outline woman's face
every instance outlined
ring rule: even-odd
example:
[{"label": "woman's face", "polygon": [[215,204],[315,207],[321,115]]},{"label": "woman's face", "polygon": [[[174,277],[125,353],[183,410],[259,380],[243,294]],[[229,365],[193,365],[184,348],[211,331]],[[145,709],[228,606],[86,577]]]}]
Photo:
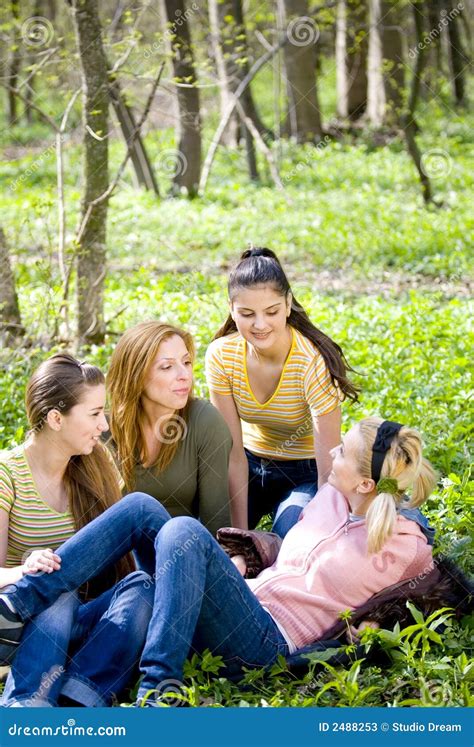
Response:
[{"label": "woman's face", "polygon": [[191,357],[182,338],[177,335],[172,335],[161,343],[156,356],[146,376],[141,399],[144,406],[148,403],[160,406],[166,411],[173,412],[182,408],[186,405],[192,386],[193,374]]},{"label": "woman's face", "polygon": [[68,412],[59,417],[57,431],[61,437],[61,445],[64,445],[65,452],[68,456],[77,455],[86,455],[91,453],[98,442],[102,433],[108,431],[108,425],[104,412],[106,397],[106,392],[104,383],[93,386],[86,386],[82,397],[79,403],[71,408]]},{"label": "woman's face", "polygon": [[330,451],[333,460],[332,469],[328,477],[328,482],[348,498],[357,492],[357,487],[364,481],[364,477],[360,473],[358,463],[358,456],[363,444],[361,435],[357,426],[353,426],[349,431],[342,439],[341,444]]},{"label": "woman's face", "polygon": [[286,297],[280,294],[270,285],[259,285],[251,288],[242,288],[237,291],[231,303],[231,313],[240,334],[250,343],[257,348],[265,349],[270,347],[279,339],[284,338],[287,320],[291,310],[291,293]]}]

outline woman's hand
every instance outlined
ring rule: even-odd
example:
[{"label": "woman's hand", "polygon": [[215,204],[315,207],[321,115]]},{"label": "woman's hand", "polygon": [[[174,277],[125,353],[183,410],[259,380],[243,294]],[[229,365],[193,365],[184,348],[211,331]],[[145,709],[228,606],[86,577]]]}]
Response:
[{"label": "woman's hand", "polygon": [[[369,620],[365,620],[360,623],[358,627],[350,626],[350,634],[348,631],[347,636],[350,643],[360,640],[360,636],[363,630],[366,628],[378,629],[380,627],[378,623]],[[351,638],[353,640],[349,640]]]},{"label": "woman's hand", "polygon": [[232,561],[242,576],[246,576],[245,575],[247,569],[247,566],[245,558],[243,555],[236,555],[230,559],[232,560]]},{"label": "woman's hand", "polygon": [[51,573],[60,569],[61,565],[61,558],[54,553],[52,549],[48,548],[47,549],[35,550],[29,555],[22,567],[22,571],[23,575],[32,575],[40,572]]}]

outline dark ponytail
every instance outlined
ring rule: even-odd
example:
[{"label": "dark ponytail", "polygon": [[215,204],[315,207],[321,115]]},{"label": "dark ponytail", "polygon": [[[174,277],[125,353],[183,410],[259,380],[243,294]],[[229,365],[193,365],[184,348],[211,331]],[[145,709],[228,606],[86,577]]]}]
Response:
[{"label": "dark ponytail", "polygon": [[[292,293],[291,312],[288,319],[289,325],[298,331],[315,345],[321,354],[325,362],[333,384],[340,390],[344,399],[347,398],[355,402],[358,398],[358,389],[348,378],[347,373],[353,370],[347,362],[341,347],[312,323],[304,309]],[[287,277],[275,253],[267,248],[255,248],[244,251],[240,260],[229,276],[228,287],[229,298],[232,301],[238,289],[267,284],[272,285],[278,293],[287,297],[291,290]],[[225,322],[215,335],[214,340],[238,331],[230,313]]]}]

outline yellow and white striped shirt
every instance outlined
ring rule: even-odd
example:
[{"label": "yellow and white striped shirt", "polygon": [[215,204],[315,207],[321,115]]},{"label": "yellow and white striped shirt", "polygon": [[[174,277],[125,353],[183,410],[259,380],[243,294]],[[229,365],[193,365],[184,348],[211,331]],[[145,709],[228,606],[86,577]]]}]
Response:
[{"label": "yellow and white striped shirt", "polygon": [[57,549],[61,544],[72,536],[76,531],[72,514],[68,511],[64,513],[58,513],[47,504],[39,495],[22,447],[17,447],[4,456],[0,465],[0,508],[9,514],[8,545],[5,567],[12,567],[23,564],[27,553],[35,549],[48,548]]},{"label": "yellow and white striped shirt", "polygon": [[250,387],[247,372],[247,356],[246,341],[237,333],[220,338],[212,342],[206,353],[206,376],[209,389],[219,394],[232,396],[241,420],[244,446],[256,456],[278,459],[295,459],[314,458],[314,445],[312,425],[312,417],[329,413],[340,404],[339,392],[332,383],[325,361],[316,346],[298,331],[292,327],[292,344],[277,387],[271,398],[263,404],[257,401]]}]

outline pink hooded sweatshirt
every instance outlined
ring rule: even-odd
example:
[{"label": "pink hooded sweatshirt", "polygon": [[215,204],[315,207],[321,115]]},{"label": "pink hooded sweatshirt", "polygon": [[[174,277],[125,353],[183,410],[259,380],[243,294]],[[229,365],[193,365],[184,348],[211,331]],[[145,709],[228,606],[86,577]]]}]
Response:
[{"label": "pink hooded sweatshirt", "polygon": [[338,490],[326,484],[305,508],[296,524],[284,538],[277,559],[273,565],[261,572],[257,578],[247,581],[250,588],[295,645],[300,648],[320,638],[339,618],[341,612],[359,607],[373,595],[391,585],[429,571],[433,565],[431,548],[417,523],[398,515],[394,532],[377,554],[367,554],[367,533],[365,520],[350,522],[348,501]]}]

